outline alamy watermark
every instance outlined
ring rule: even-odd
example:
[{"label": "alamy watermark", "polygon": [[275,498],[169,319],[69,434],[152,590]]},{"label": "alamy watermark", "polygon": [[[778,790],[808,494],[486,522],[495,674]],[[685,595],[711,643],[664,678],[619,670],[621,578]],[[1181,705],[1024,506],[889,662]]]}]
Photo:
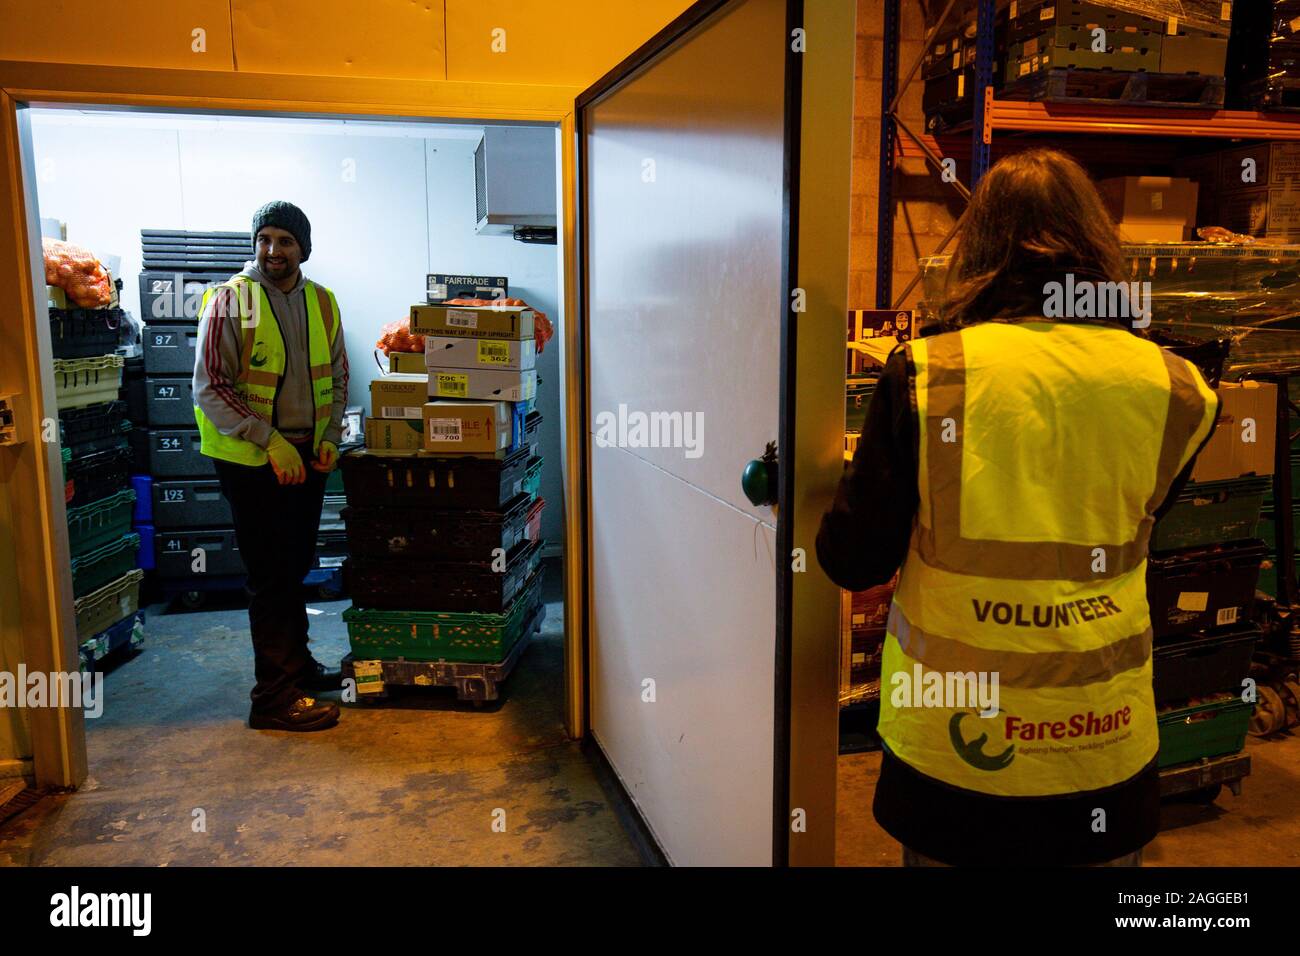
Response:
[{"label": "alamy watermark", "polygon": [[890,677],[891,688],[890,701],[894,708],[924,707],[950,709],[963,708],[975,708],[981,717],[990,718],[999,713],[999,672],[947,672],[924,669],[920,663],[914,663],[912,672],[896,671]]},{"label": "alamy watermark", "polygon": [[103,712],[103,674],[99,672],[28,672],[25,665],[20,663],[17,672],[0,671],[0,708],[43,708],[74,707],[84,709],[86,718],[99,718]]},{"label": "alamy watermark", "polygon": [[699,459],[703,453],[704,412],[658,411],[629,410],[628,405],[620,403],[616,412],[602,411],[595,416],[595,442],[601,447],[640,448],[682,448],[687,459]]},{"label": "alamy watermark", "polygon": [[1145,328],[1151,324],[1151,282],[1103,282],[1091,280],[1077,280],[1073,274],[1066,274],[1064,282],[1051,281],[1043,286],[1044,301],[1043,314],[1046,318],[1091,319],[1109,320],[1126,319],[1131,321],[1133,328]]}]

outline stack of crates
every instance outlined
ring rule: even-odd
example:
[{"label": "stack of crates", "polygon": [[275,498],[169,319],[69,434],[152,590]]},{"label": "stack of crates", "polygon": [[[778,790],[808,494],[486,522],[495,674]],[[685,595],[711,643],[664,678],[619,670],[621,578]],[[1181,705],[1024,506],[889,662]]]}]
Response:
[{"label": "stack of crates", "polygon": [[1300,0],[1255,0],[1251,3],[1239,4],[1238,17],[1233,29],[1229,59],[1232,105],[1257,110],[1291,110],[1300,108]]},{"label": "stack of crates", "polygon": [[[1292,515],[1293,542],[1297,544],[1297,567],[1300,568],[1300,542],[1296,542],[1294,531],[1300,528],[1300,436],[1291,442],[1289,458],[1292,499]],[[1278,530],[1277,523],[1280,518],[1271,495],[1265,502],[1261,531],[1261,537],[1269,547],[1271,556],[1275,555]],[[1271,597],[1277,597],[1277,577],[1279,570],[1274,560],[1269,560],[1261,571],[1258,589]],[[1289,396],[1292,403],[1300,403],[1300,376],[1288,378]]]},{"label": "stack of crates", "polygon": [[66,509],[76,623],[82,666],[87,668],[121,647],[138,645],[144,637],[139,613],[141,573],[137,565],[138,538],[131,528],[136,496],[128,481],[131,453],[128,437],[132,428],[125,403],[118,399],[125,359],[115,351],[126,315],[114,302],[108,308],[80,308],[70,304],[61,289],[47,287],[58,422],[64,472]]},{"label": "stack of crates", "polygon": [[[244,570],[235,540],[232,515],[210,458],[202,455],[193,409],[192,378],[196,358],[198,326],[203,293],[239,272],[252,255],[251,234],[246,232],[190,232],[178,230],[141,229],[143,264],[140,280],[141,313],[146,323],[143,339],[143,380],[135,384],[144,416],[132,480],[138,499],[136,526],[142,540],[142,563],[153,571],[166,593],[240,586]],[[196,571],[192,555],[201,547],[204,558],[203,571]]]},{"label": "stack of crates", "polygon": [[344,670],[354,676],[361,696],[380,697],[388,684],[451,685],[463,699],[491,700],[543,616],[540,523],[544,503],[538,495],[542,462],[537,453],[536,373],[531,311],[526,309],[468,308],[450,305],[412,307],[412,330],[425,336],[424,356],[390,358],[390,369],[420,360],[426,371],[395,372],[372,382],[372,413],[366,424],[366,449],[341,457],[347,507],[343,512],[349,550],[343,577],[354,606],[344,613],[352,649]]},{"label": "stack of crates", "polygon": [[[1254,619],[1255,592],[1262,566],[1268,564],[1272,549],[1261,539],[1263,510],[1272,488],[1273,433],[1266,413],[1275,401],[1272,387],[1258,388],[1225,384],[1218,389],[1223,404],[1218,430],[1202,452],[1188,484],[1153,530],[1148,563],[1147,591],[1154,637],[1153,677],[1160,735],[1159,766],[1163,768],[1240,752],[1254,705],[1243,698],[1243,687],[1261,631]],[[1248,450],[1243,450],[1242,427],[1245,417],[1262,418]]]},{"label": "stack of crates", "polygon": [[[1206,106],[1222,105],[1233,5],[1229,0],[1152,0],[1141,8],[1129,0],[999,0],[995,13],[993,83],[1000,99],[1092,99],[1103,102],[1155,101]],[[972,118],[975,77],[976,23],[974,4],[965,4],[947,21],[924,56],[921,73],[925,83],[923,105],[929,131],[938,133]]]}]

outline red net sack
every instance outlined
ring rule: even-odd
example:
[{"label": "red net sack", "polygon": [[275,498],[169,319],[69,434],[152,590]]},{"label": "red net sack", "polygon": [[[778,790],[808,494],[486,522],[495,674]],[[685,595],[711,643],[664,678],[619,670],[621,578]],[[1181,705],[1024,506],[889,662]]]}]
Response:
[{"label": "red net sack", "polygon": [[44,237],[42,241],[46,276],[46,284],[60,288],[75,305],[84,308],[108,307],[112,299],[112,284],[107,271],[94,255],[84,248],[64,241]]},{"label": "red net sack", "polygon": [[423,353],[425,349],[424,335],[411,335],[409,316],[383,326],[381,338],[376,342],[376,348],[382,350],[386,355],[395,352]]}]

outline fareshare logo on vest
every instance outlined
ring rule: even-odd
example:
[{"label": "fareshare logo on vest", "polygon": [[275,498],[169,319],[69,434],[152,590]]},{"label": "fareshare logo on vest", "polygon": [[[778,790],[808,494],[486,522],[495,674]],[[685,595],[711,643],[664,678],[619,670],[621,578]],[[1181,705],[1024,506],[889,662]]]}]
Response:
[{"label": "fareshare logo on vest", "polygon": [[1132,710],[1126,705],[1112,712],[1099,714],[1091,710],[1056,716],[1052,719],[1028,720],[1015,714],[1001,714],[1002,719],[991,726],[1002,728],[1002,741],[1009,742],[1005,749],[995,754],[985,753],[984,746],[989,740],[989,732],[981,732],[974,740],[966,740],[962,730],[962,718],[975,716],[969,711],[961,711],[953,715],[949,723],[949,737],[955,752],[963,761],[979,770],[998,771],[1010,765],[1018,749],[1024,754],[1061,755],[1102,750],[1131,736]]}]

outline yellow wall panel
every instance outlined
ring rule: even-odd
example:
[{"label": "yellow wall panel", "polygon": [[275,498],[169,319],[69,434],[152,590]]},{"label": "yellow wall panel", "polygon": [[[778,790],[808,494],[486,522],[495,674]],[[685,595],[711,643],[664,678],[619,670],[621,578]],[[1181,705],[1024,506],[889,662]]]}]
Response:
[{"label": "yellow wall panel", "polygon": [[322,0],[231,0],[234,24],[236,69],[243,72],[436,80],[445,80],[443,0]]},{"label": "yellow wall panel", "polygon": [[690,0],[618,0],[446,0],[447,32],[447,77],[453,81],[523,83],[587,87],[691,5]]},{"label": "yellow wall panel", "polygon": [[[228,71],[232,69],[230,14],[227,0],[169,0],[165,3],[141,2],[106,3],[101,0],[0,0],[0,59],[104,65]],[[194,30],[204,31],[196,38]]]}]

